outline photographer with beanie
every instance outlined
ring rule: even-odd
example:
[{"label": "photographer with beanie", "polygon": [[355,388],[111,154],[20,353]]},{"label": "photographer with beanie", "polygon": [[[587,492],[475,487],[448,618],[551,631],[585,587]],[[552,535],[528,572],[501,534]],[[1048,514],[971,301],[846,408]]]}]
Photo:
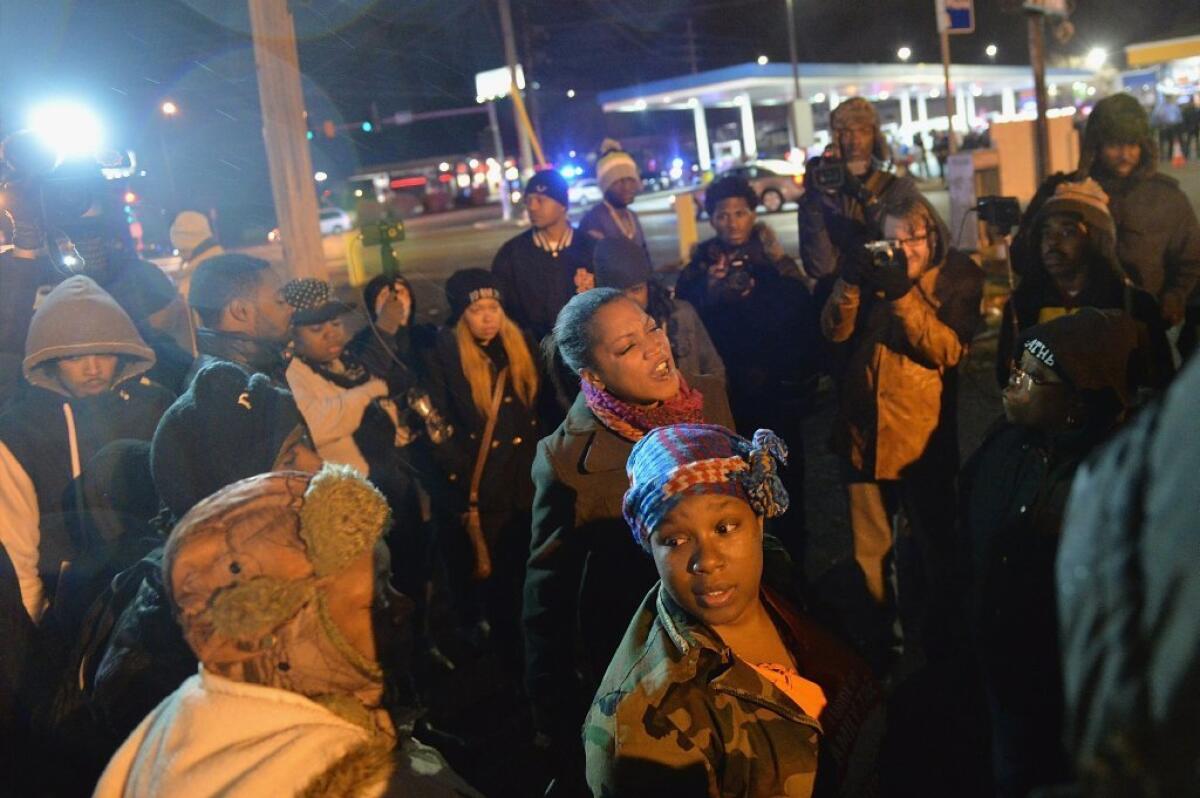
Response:
[{"label": "photographer with beanie", "polygon": [[551,330],[559,311],[573,295],[594,287],[592,259],[595,240],[588,235],[578,235],[568,220],[569,199],[567,182],[556,170],[549,169],[534,173],[525,186],[524,199],[531,228],[506,242],[495,255],[491,269],[505,298],[506,314],[538,342]]},{"label": "photographer with beanie", "polygon": [[605,139],[600,148],[600,155],[596,164],[596,178],[604,197],[603,201],[592,208],[580,219],[579,232],[584,233],[597,240],[619,238],[633,241],[650,257],[645,235],[637,215],[629,206],[641,189],[641,178],[633,158],[621,149],[619,143],[612,139]]}]

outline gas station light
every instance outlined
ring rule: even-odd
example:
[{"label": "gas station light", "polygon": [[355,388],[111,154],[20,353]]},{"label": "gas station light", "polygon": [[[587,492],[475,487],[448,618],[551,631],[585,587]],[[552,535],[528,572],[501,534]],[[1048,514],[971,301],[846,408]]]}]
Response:
[{"label": "gas station light", "polygon": [[769,61],[768,57],[764,54],[757,57],[757,64],[761,66],[766,65]]},{"label": "gas station light", "polygon": [[989,58],[994,59],[996,58],[998,51],[998,47],[994,44],[989,44],[985,49],[985,53]]},{"label": "gas station light", "polygon": [[1104,66],[1107,60],[1108,54],[1106,50],[1098,47],[1093,47],[1087,54],[1085,58],[1085,64],[1089,69],[1098,70]]},{"label": "gas station light", "polygon": [[897,57],[902,61],[907,61],[911,58],[912,54],[912,50],[906,46],[901,46],[897,51]]},{"label": "gas station light", "polygon": [[64,157],[94,154],[101,146],[103,136],[99,119],[91,110],[80,104],[68,101],[58,101],[36,107],[29,116],[29,126],[60,158]]}]

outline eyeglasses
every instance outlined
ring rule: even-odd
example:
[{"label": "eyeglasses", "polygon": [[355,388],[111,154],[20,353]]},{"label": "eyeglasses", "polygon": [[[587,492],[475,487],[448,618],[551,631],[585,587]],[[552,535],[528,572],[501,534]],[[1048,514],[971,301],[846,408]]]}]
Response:
[{"label": "eyeglasses", "polygon": [[1018,391],[1030,391],[1034,386],[1041,387],[1050,387],[1065,386],[1063,382],[1049,380],[1029,373],[1014,365],[1011,368],[1008,382],[1008,386]]},{"label": "eyeglasses", "polygon": [[908,247],[927,243],[929,239],[929,232],[924,232],[926,233],[908,238],[901,238],[896,240],[901,247]]}]

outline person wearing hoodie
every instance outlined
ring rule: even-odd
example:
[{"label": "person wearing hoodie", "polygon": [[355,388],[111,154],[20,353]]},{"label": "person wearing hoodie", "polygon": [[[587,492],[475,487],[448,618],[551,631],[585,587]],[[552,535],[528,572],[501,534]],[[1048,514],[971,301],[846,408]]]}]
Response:
[{"label": "person wearing hoodie", "polygon": [[224,250],[217,241],[207,217],[198,211],[186,210],[178,214],[169,228],[169,235],[172,246],[178,251],[181,262],[180,270],[176,275],[176,284],[181,295],[186,298],[189,293],[191,278],[200,264],[210,259],[224,254]]},{"label": "person wearing hoodie", "polygon": [[72,527],[79,520],[69,513],[66,502],[84,464],[106,443],[121,438],[149,440],[159,419],[173,400],[173,394],[141,376],[154,365],[155,355],[138,334],[128,315],[90,277],[74,276],[56,286],[35,313],[28,333],[23,371],[29,387],[0,418],[0,541],[13,563],[25,608],[36,623],[53,601],[56,582],[63,565],[75,556]]},{"label": "person wearing hoodie", "polygon": [[962,539],[970,553],[967,619],[990,715],[993,773],[997,797],[1022,798],[1035,789],[1069,782],[1072,769],[1064,746],[1062,674],[1056,616],[1054,568],[1066,502],[1076,471],[1097,445],[1110,436],[1130,406],[1129,360],[1138,343],[1135,323],[1121,311],[1085,308],[1076,313],[1033,326],[1023,333],[1021,361],[1014,366],[1003,396],[1006,420],[996,425],[960,473]]},{"label": "person wearing hoodie", "polygon": [[195,506],[173,530],[165,546],[162,577],[170,607],[201,667],[143,720],[113,757],[95,788],[96,798],[135,798],[169,794],[244,796],[276,795],[479,796],[434,750],[411,736],[413,716],[388,702],[391,663],[406,602],[387,584],[391,565],[381,538],[390,517],[386,499],[362,477],[347,467],[326,465],[316,475],[292,471],[259,475],[232,484]]},{"label": "person wearing hoodie", "polygon": [[187,303],[198,315],[201,327],[197,332],[198,357],[192,371],[193,375],[214,360],[226,360],[235,363],[250,373],[264,373],[279,385],[286,385],[284,353],[291,334],[290,326],[293,309],[283,297],[281,280],[267,261],[240,254],[224,254],[205,261],[196,270],[192,277]]},{"label": "person wearing hoodie", "polygon": [[1181,190],[1177,180],[1158,171],[1158,150],[1146,111],[1134,96],[1122,93],[1105,98],[1095,105],[1085,125],[1077,170],[1073,174],[1059,173],[1048,178],[1028,205],[1012,247],[1014,268],[1033,263],[1037,253],[1035,226],[1043,204],[1053,196],[1062,182],[1095,179],[1108,197],[1108,205],[1115,227],[1117,260],[1134,284],[1159,302],[1162,318],[1170,328],[1182,323],[1189,305],[1194,322],[1200,318],[1200,299],[1195,290],[1200,277],[1200,222],[1186,194]]},{"label": "person wearing hoodie", "polygon": [[1138,323],[1140,344],[1133,381],[1138,389],[1161,390],[1171,379],[1175,369],[1160,309],[1149,293],[1136,287],[1118,261],[1115,245],[1117,230],[1108,205],[1108,198],[1097,182],[1089,178],[1080,182],[1064,181],[1057,185],[1054,195],[1046,199],[1029,225],[1030,233],[1021,250],[1023,260],[1014,262],[1023,277],[1004,308],[997,351],[996,377],[1001,387],[1007,383],[1010,368],[1018,354],[1014,345],[1024,329],[1088,307],[1123,310]]}]

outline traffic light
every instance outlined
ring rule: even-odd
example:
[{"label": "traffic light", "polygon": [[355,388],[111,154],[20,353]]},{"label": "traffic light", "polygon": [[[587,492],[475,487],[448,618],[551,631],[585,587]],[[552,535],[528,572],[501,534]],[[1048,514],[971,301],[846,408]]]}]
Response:
[{"label": "traffic light", "polygon": [[369,121],[364,121],[361,125],[362,132],[370,133],[374,128],[373,124]]},{"label": "traffic light", "polygon": [[313,140],[314,136],[314,134],[312,130],[307,130],[306,133],[306,139],[309,140]]},{"label": "traffic light", "polygon": [[336,137],[336,126],[332,120],[325,120],[323,124],[323,131],[325,136],[331,139]]}]

